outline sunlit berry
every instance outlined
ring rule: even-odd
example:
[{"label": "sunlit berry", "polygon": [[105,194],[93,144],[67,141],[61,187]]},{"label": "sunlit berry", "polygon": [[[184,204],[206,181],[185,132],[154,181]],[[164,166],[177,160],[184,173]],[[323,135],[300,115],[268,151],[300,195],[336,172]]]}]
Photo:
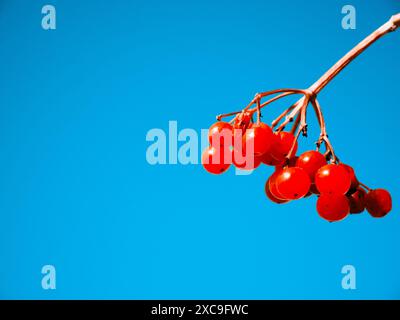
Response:
[{"label": "sunlit berry", "polygon": [[282,131],[280,132],[275,134],[276,139],[275,139],[274,143],[271,147],[270,152],[272,157],[276,159],[278,161],[284,160],[288,155],[291,149],[294,142],[295,142],[294,148],[292,153],[293,155],[296,153],[298,145],[296,140],[296,143],[295,141],[295,137],[292,133],[288,132]]},{"label": "sunlit berry", "polygon": [[215,123],[209,128],[209,132],[208,134],[210,145],[211,145],[217,148],[220,146],[231,146],[233,141],[232,126],[228,123],[223,121],[219,121]]},{"label": "sunlit berry", "polygon": [[327,164],[326,160],[324,155],[317,151],[309,151],[305,152],[299,156],[296,162],[296,166],[304,169],[308,174],[312,182],[314,181],[314,178],[317,171],[323,166]]},{"label": "sunlit berry", "polygon": [[351,194],[352,193],[356,191],[359,185],[359,182],[357,178],[356,177],[354,169],[350,166],[346,164],[340,163],[339,166],[341,166],[346,169],[349,175],[351,180],[351,184],[348,192]]},{"label": "sunlit berry", "polygon": [[209,148],[205,149],[202,155],[202,164],[206,171],[213,174],[220,174],[228,170],[228,169],[230,165],[230,161],[226,161],[224,160],[225,156],[224,148],[222,147],[218,149],[213,147],[207,147]]},{"label": "sunlit berry", "polygon": [[281,204],[289,202],[289,200],[284,200],[277,198],[271,193],[270,188],[270,179],[268,179],[265,185],[265,192],[267,197],[273,202],[279,204]]},{"label": "sunlit berry", "polygon": [[365,205],[368,212],[374,217],[378,218],[384,216],[391,211],[392,207],[392,199],[390,194],[387,190],[383,189],[376,189],[374,190],[370,190],[367,194],[365,198]]},{"label": "sunlit berry", "polygon": [[248,153],[244,152],[240,157],[240,155],[239,151],[234,149],[233,151],[232,149],[232,162],[236,168],[238,168],[242,170],[252,170],[256,168],[260,165],[261,161],[259,157],[256,156],[252,153]]},{"label": "sunlit berry", "polygon": [[247,111],[241,113],[236,116],[233,126],[234,129],[241,129],[244,131],[248,128],[251,122],[252,116],[253,115],[249,112]]},{"label": "sunlit berry", "polygon": [[317,188],[320,193],[329,193],[346,194],[350,188],[351,182],[351,178],[346,169],[342,166],[335,164],[329,164],[320,168],[315,175],[315,184]]},{"label": "sunlit berry", "polygon": [[277,170],[272,174],[268,180],[270,193],[271,193],[274,198],[285,201],[290,200],[286,198],[277,190],[276,181],[277,175],[278,177],[282,170]]},{"label": "sunlit berry", "polygon": [[271,152],[267,152],[260,156],[260,158],[261,162],[267,165],[274,166],[283,166],[285,162],[285,159],[283,158],[279,160],[276,159],[272,157]]},{"label": "sunlit berry", "polygon": [[317,211],[322,218],[331,222],[343,220],[349,214],[350,210],[349,202],[346,196],[342,194],[332,193],[327,194],[321,194],[318,198],[316,208],[317,206]]},{"label": "sunlit berry", "polygon": [[280,171],[279,175],[277,175],[275,183],[278,191],[285,199],[295,200],[304,197],[308,193],[311,183],[310,179],[307,173],[303,169],[296,167],[288,167]]},{"label": "sunlit berry", "polygon": [[256,155],[261,155],[269,151],[273,140],[273,133],[270,127],[262,122],[258,124],[253,124],[250,129],[247,129],[244,135],[244,139],[243,144],[247,149],[249,144],[249,148],[253,147],[253,153]]},{"label": "sunlit berry", "polygon": [[350,195],[348,195],[348,197],[350,208],[350,213],[353,214],[360,213],[364,211],[365,207],[365,200],[366,194],[365,190],[360,187],[357,190]]}]

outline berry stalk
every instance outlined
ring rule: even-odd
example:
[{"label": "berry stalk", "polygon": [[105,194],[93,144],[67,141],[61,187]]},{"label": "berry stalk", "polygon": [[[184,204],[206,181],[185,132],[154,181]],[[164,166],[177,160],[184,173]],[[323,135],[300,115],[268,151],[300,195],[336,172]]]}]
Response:
[{"label": "berry stalk", "polygon": [[[307,90],[310,96],[315,96],[338,74],[352,61],[372,44],[386,34],[395,31],[400,25],[400,13],[395,15],[394,15],[384,24],[375,31],[368,36],[358,44],[343,57],[335,64],[319,79],[312,85]],[[296,107],[287,115],[285,120],[281,127],[283,128],[288,122],[292,121],[294,117],[300,110],[304,103],[305,96],[295,103]]]},{"label": "berry stalk", "polygon": [[334,65],[318,80],[308,89],[316,95],[338,74],[352,61],[372,44],[386,34],[395,31],[400,25],[400,13],[391,17],[391,19],[375,31],[368,36],[357,45],[351,50]]}]

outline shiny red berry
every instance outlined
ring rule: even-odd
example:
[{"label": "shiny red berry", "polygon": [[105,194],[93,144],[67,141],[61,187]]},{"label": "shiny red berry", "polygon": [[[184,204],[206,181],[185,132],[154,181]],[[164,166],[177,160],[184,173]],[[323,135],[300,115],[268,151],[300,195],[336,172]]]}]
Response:
[{"label": "shiny red berry", "polygon": [[242,170],[252,170],[256,168],[260,165],[261,161],[260,158],[251,153],[249,154],[242,154],[241,158],[238,150],[234,149],[233,151],[232,149],[232,162],[236,168],[238,168]]},{"label": "shiny red berry", "polygon": [[234,121],[233,128],[235,129],[239,129],[246,130],[249,126],[251,122],[252,116],[252,115],[250,112],[246,111],[247,112],[243,112],[237,115]]},{"label": "shiny red berry", "polygon": [[271,193],[270,188],[270,179],[268,179],[265,185],[265,192],[267,197],[273,202],[279,204],[281,204],[289,202],[289,200],[284,200],[277,198]]},{"label": "shiny red berry", "polygon": [[296,167],[288,167],[282,170],[281,170],[275,181],[277,190],[285,199],[295,200],[304,197],[308,193],[311,183],[310,179],[307,173],[303,169]]},{"label": "shiny red berry", "polygon": [[351,178],[346,169],[342,166],[335,164],[329,164],[320,168],[315,175],[315,184],[317,188],[320,193],[332,193],[343,194],[347,193],[350,187],[351,183]]},{"label": "shiny red berry", "polygon": [[276,181],[277,175],[278,177],[282,170],[277,170],[272,174],[268,180],[269,182],[269,188],[270,192],[274,198],[285,201],[290,200],[286,198],[277,190],[277,188]]},{"label": "shiny red berry", "polygon": [[261,155],[269,151],[273,140],[273,133],[270,127],[262,122],[258,124],[253,124],[250,129],[246,130],[244,137],[243,145],[247,148],[247,144],[251,149],[251,145],[253,148],[253,153],[256,155]]},{"label": "shiny red berry", "polygon": [[305,152],[299,156],[296,162],[296,166],[304,169],[308,174],[312,182],[314,181],[314,178],[317,171],[323,166],[327,164],[326,160],[324,155],[317,151],[309,151]]},{"label": "shiny red berry", "polygon": [[261,162],[267,165],[274,166],[283,166],[285,162],[285,159],[283,158],[279,160],[273,158],[270,152],[267,152],[260,156],[260,158]]},{"label": "shiny red berry", "polygon": [[[288,154],[295,140],[295,136],[292,133],[288,132],[282,131],[278,133],[274,133],[276,138],[274,143],[271,147],[270,152],[272,157],[279,161],[284,160]],[[295,144],[294,149],[292,154],[294,155],[296,153],[298,145],[296,140]]]},{"label": "shiny red berry", "polygon": [[220,174],[228,170],[228,169],[230,165],[230,161],[226,161],[226,164],[225,161],[224,148],[222,147],[218,149],[213,147],[209,147],[203,152],[202,157],[202,164],[206,171],[213,174]]},{"label": "shiny red berry", "polygon": [[374,190],[370,190],[367,194],[365,198],[365,203],[367,211],[374,217],[378,218],[384,216],[391,211],[392,207],[392,199],[390,194],[387,190],[381,189],[376,189]]},{"label": "shiny red berry", "polygon": [[317,201],[317,211],[322,218],[331,222],[339,221],[345,218],[350,213],[350,208],[348,200],[346,196],[342,194],[332,193],[327,194],[321,194]]},{"label": "shiny red berry", "polygon": [[344,168],[345,168],[349,175],[351,180],[351,184],[348,192],[351,193],[355,192],[357,189],[359,185],[359,182],[357,178],[356,177],[354,169],[350,166],[342,163],[338,165],[341,166]]},{"label": "shiny red berry", "polygon": [[232,126],[228,123],[223,121],[219,121],[215,123],[209,128],[208,138],[209,136],[209,141],[211,145],[217,148],[220,146],[226,145],[231,146],[232,144],[233,139]]},{"label": "shiny red berry", "polygon": [[365,208],[365,200],[366,194],[365,190],[360,187],[357,190],[350,195],[348,197],[350,208],[350,213],[354,214],[363,212]]}]

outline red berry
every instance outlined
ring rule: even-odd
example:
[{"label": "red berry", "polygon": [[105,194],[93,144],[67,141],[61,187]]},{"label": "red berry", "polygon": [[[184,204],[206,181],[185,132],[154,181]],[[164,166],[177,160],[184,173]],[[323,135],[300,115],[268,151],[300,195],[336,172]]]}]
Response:
[{"label": "red berry", "polygon": [[260,156],[260,158],[261,162],[267,165],[274,166],[283,166],[285,162],[285,159],[278,160],[272,157],[271,153],[269,152],[267,152]]},{"label": "red berry", "polygon": [[323,166],[326,165],[326,160],[324,155],[317,151],[308,151],[306,152],[305,152],[299,156],[296,162],[296,166],[302,168],[308,173],[311,180],[313,183],[316,172]]},{"label": "red berry", "polygon": [[348,197],[350,208],[350,213],[354,214],[363,212],[365,208],[365,198],[366,194],[365,190],[359,187],[356,191],[349,196]]},{"label": "red berry", "polygon": [[209,141],[211,145],[216,147],[217,149],[219,146],[228,145],[228,146],[232,145],[233,138],[232,133],[232,127],[229,123],[221,121],[219,121],[215,123],[209,128],[208,138],[209,136]]},{"label": "red berry", "polygon": [[293,156],[289,159],[288,164],[288,166],[290,167],[294,167],[298,166],[296,164],[299,157],[297,156]]},{"label": "red berry", "polygon": [[234,123],[233,128],[238,129],[246,130],[249,126],[251,122],[252,115],[250,112],[246,111],[246,112],[239,113],[235,119]]},{"label": "red berry", "polygon": [[248,154],[242,154],[242,157],[238,156],[240,155],[239,151],[234,149],[233,151],[232,149],[232,162],[235,166],[236,167],[242,170],[252,170],[256,168],[260,165],[261,161],[260,158],[251,153],[247,155]]},{"label": "red berry", "polygon": [[276,177],[280,174],[282,170],[277,170],[272,174],[268,180],[269,182],[269,188],[271,195],[277,199],[286,201],[290,199],[286,199],[277,189],[276,182]]},{"label": "red berry", "polygon": [[277,198],[271,193],[270,188],[270,179],[268,179],[265,185],[265,192],[267,196],[272,202],[276,203],[281,204],[289,202],[289,200],[284,200]]},{"label": "red berry", "polygon": [[261,155],[269,151],[271,146],[273,137],[273,133],[270,127],[263,123],[258,124],[251,125],[251,128],[246,130],[244,137],[243,146],[251,145],[249,147],[253,146],[253,153],[256,155]]},{"label": "red berry", "polygon": [[315,183],[317,188],[320,193],[334,193],[343,194],[347,193],[350,187],[351,183],[351,179],[346,169],[342,166],[334,164],[329,164],[320,168],[315,175]]},{"label": "red berry", "polygon": [[228,163],[225,163],[224,158],[224,147],[217,149],[213,147],[209,147],[203,152],[202,157],[202,164],[205,169],[210,173],[215,174],[220,174],[224,172],[228,169],[230,165],[230,161],[225,161]]},{"label": "red berry", "polygon": [[373,190],[370,190],[367,194],[365,198],[365,203],[367,211],[371,214],[371,216],[379,218],[384,216],[391,211],[392,207],[392,201],[390,193],[386,190],[382,189],[377,189]]},{"label": "red berry", "polygon": [[310,179],[307,173],[303,169],[296,167],[289,167],[280,171],[276,178],[276,187],[279,193],[286,199],[292,200],[302,198],[308,193],[311,183]]},{"label": "red berry", "polygon": [[341,166],[346,169],[346,170],[350,176],[351,181],[350,190],[349,188],[349,193],[354,193],[357,189],[359,185],[359,182],[357,178],[356,177],[354,169],[350,166],[342,163],[338,165]]},{"label": "red berry", "polygon": [[[282,131],[278,133],[275,133],[276,138],[274,143],[271,148],[270,151],[272,157],[279,161],[284,160],[285,158],[288,154],[295,140],[295,136],[292,133],[288,132]],[[298,145],[296,141],[292,155],[296,153]]]},{"label": "red berry", "polygon": [[321,194],[317,201],[317,210],[320,216],[326,220],[331,221],[329,222],[339,221],[345,218],[349,214],[350,210],[349,203],[346,196],[342,194],[332,193],[327,194]]}]

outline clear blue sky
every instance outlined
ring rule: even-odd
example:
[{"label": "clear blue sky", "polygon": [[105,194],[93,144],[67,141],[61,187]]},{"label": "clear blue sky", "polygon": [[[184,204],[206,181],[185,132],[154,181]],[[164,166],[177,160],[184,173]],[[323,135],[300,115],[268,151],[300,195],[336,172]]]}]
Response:
[{"label": "clear blue sky", "polygon": [[[232,170],[221,176],[208,175],[200,165],[151,166],[146,161],[146,134],[150,128],[168,129],[168,121],[177,120],[179,129],[192,128],[198,131],[211,125],[216,114],[233,111],[244,106],[255,93],[282,87],[305,88],[357,43],[400,9],[400,3],[394,0],[352,1],[357,10],[357,30],[342,30],[341,23],[343,1],[210,1],[104,1],[50,1],[57,8],[57,30],[45,31],[41,28],[41,9],[45,1],[1,0],[0,8],[0,298],[54,299],[71,298],[163,298],[224,298],[228,299],[325,298],[353,299],[360,298],[400,298],[400,241],[398,144],[400,44],[400,30],[383,38],[355,61],[320,94],[331,139],[340,158],[354,167],[360,179],[372,187],[388,188],[393,195],[393,211],[383,219],[373,219],[366,213],[332,224],[320,219],[315,209],[316,198],[310,198],[279,206],[266,200],[263,189],[272,168],[262,167],[250,176],[235,176]],[[41,267],[47,264],[55,265],[57,273],[57,290],[44,291],[41,287]],[[348,263],[357,269],[357,289],[349,292],[341,288],[341,267]],[[310,148],[317,135],[315,119],[311,121],[310,141],[301,140],[301,151]],[[271,120],[286,104],[280,103],[270,109],[264,119]]]}]

